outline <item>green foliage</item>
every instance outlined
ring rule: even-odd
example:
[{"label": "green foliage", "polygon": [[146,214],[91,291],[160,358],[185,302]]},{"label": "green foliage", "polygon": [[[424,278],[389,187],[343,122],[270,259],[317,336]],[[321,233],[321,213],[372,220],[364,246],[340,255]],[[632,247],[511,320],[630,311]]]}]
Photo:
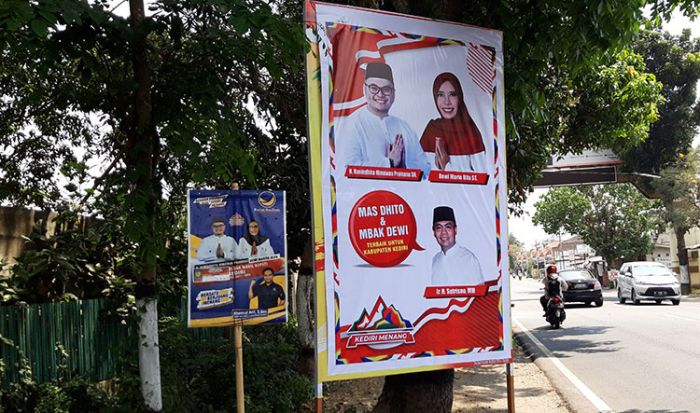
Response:
[{"label": "green foliage", "polygon": [[509,267],[511,271],[517,271],[521,269],[518,260],[518,255],[523,252],[523,245],[514,235],[510,234],[508,236],[508,249]]},{"label": "green foliage", "polygon": [[642,172],[660,175],[660,179],[650,180],[639,180],[641,184],[654,191],[660,198],[665,208],[663,217],[674,229],[679,246],[679,260],[684,266],[687,261],[687,253],[683,247],[683,236],[691,227],[700,224],[700,217],[697,208],[698,197],[697,188],[697,153],[690,153],[693,140],[700,125],[700,103],[696,102],[697,92],[697,84],[700,79],[700,39],[690,39],[690,31],[686,30],[679,36],[651,31],[641,32],[634,44],[635,50],[645,57],[646,67],[664,84],[663,93],[666,104],[661,108],[659,120],[651,127],[648,138],[644,143],[626,153],[624,168],[631,171]]},{"label": "green foliage", "polygon": [[12,279],[9,275],[3,274],[5,273],[9,274],[8,266],[5,259],[0,259],[0,303],[11,303],[16,302],[20,300],[18,289],[13,285]]},{"label": "green foliage", "polygon": [[90,413],[114,411],[115,405],[113,399],[96,385],[77,378],[64,383],[46,383],[38,385],[34,382],[14,383],[0,390],[0,398],[2,402],[1,412],[72,413]]},{"label": "green foliage", "polygon": [[623,258],[630,260],[642,257],[650,251],[654,239],[664,222],[660,219],[660,202],[645,199],[637,189],[628,184],[616,184],[585,187],[551,189],[536,205],[537,210],[532,221],[543,226],[546,232],[554,234],[564,231],[580,235],[582,240],[613,265]]},{"label": "green foliage", "polygon": [[[234,0],[191,2],[167,0],[149,4],[154,11],[136,33],[124,17],[113,14],[107,2],[79,2],[50,0],[38,3],[7,1],[0,8],[0,91],[9,98],[0,100],[0,147],[5,148],[0,155],[0,199],[15,205],[57,208],[68,202],[80,210],[100,215],[111,227],[115,245],[127,256],[119,263],[132,279],[157,262],[161,265],[181,243],[186,189],[193,186],[227,187],[233,181],[249,186],[286,187],[301,220],[289,221],[292,234],[308,234],[308,191],[303,133],[305,126],[301,98],[303,35],[300,24],[289,25],[286,17],[298,18],[302,4]],[[151,121],[144,127],[153,147],[142,146],[144,130],[135,127],[138,107],[132,53],[138,40],[144,40],[149,81],[144,86],[151,96],[150,113],[137,115]],[[168,264],[168,293],[181,292],[181,285]],[[182,265],[176,273],[185,273]]]},{"label": "green foliage", "polygon": [[525,191],[539,176],[549,156],[557,156],[568,153],[578,153],[588,149],[610,148],[619,152],[627,150],[645,139],[650,125],[658,116],[657,105],[662,102],[661,86],[652,75],[645,73],[643,63],[638,55],[625,51],[599,59],[599,65],[585,72],[573,73],[557,67],[550,68],[539,77],[540,92],[545,98],[538,109],[547,116],[540,119],[528,116],[515,120],[512,131],[515,135],[508,135],[508,147],[509,185],[516,189],[510,193],[510,201],[521,201],[525,195]]},{"label": "green foliage", "polygon": [[39,220],[26,239],[25,249],[11,269],[11,277],[4,280],[0,287],[3,303],[21,301],[33,303],[66,299],[78,299],[91,298],[102,295],[104,289],[109,286],[109,278],[118,267],[115,263],[115,253],[108,234],[97,226],[95,221],[91,224],[67,211],[59,215],[55,223],[57,229],[53,236],[46,236],[46,223]]},{"label": "green foliage", "polygon": [[578,190],[572,187],[564,187],[548,191],[535,205],[536,211],[532,219],[533,224],[542,226],[546,233],[559,235],[563,232],[576,233],[580,230],[585,212],[590,206],[590,204],[584,195]]},{"label": "green foliage", "polygon": [[650,125],[658,119],[657,105],[663,102],[661,94],[662,83],[657,82],[654,75],[647,73],[642,56],[629,51],[623,51],[615,56],[610,64],[599,66],[596,72],[585,75],[579,89],[580,95],[576,107],[576,113],[565,139],[569,150],[574,151],[588,149],[578,142],[593,139],[600,147],[612,149],[619,152],[637,145],[647,138]]},{"label": "green foliage", "polygon": [[57,385],[50,383],[39,385],[38,396],[38,401],[35,410],[36,413],[69,413],[69,411],[66,407],[68,403],[68,398],[64,391]]},{"label": "green foliage", "polygon": [[[19,373],[19,382],[13,383],[6,387],[0,387],[0,405],[2,409],[0,412],[6,411],[9,412],[31,412],[36,402],[36,385],[32,379],[32,375],[31,368],[25,356],[20,351],[20,356],[16,367]],[[11,346],[15,346],[12,342],[3,338],[2,345]]]},{"label": "green foliage", "polygon": [[634,45],[635,51],[643,56],[647,68],[663,85],[662,93],[666,103],[660,108],[659,119],[654,123],[649,131],[649,138],[641,144],[625,154],[625,168],[632,171],[659,174],[663,168],[672,167],[682,162],[682,156],[687,154],[700,124],[700,104],[696,103],[697,91],[697,84],[700,79],[700,39],[691,39],[689,30],[678,36],[646,30],[640,34]]},{"label": "green foliage", "polygon": [[[238,0],[191,2],[170,0],[149,5],[155,12],[146,20],[154,129],[158,138],[154,178],[156,195],[165,190],[166,199],[182,198],[187,184],[225,187],[234,180],[248,186],[288,188],[292,255],[298,255],[309,230],[308,196],[302,63],[301,1],[290,0],[242,2]],[[132,171],[121,161],[127,157],[133,115],[133,81],[129,43],[133,36],[125,19],[110,12],[105,3],[66,2],[55,0],[31,4],[19,1],[5,2],[0,10],[3,48],[0,70],[0,88],[15,98],[0,103],[0,144],[14,149],[2,155],[0,166],[7,172],[0,180],[0,197],[16,204],[54,205],[59,202],[61,189],[53,173],[60,170],[70,182],[68,190],[96,183],[86,194],[98,210],[120,206],[123,213],[138,211],[148,194],[132,197],[117,196],[128,192],[146,163],[137,164]],[[457,21],[503,30],[505,47],[509,178],[512,200],[521,201],[549,155],[605,146],[626,147],[637,142],[655,114],[654,83],[633,63],[622,53],[643,22],[641,9],[650,2],[653,17],[668,16],[675,6],[691,16],[699,7],[695,0],[616,2],[590,4],[582,0],[459,4],[448,2],[436,4],[413,0],[381,3],[397,11]],[[150,229],[137,214],[118,226],[133,240],[149,235],[159,247],[154,252],[161,255],[168,240],[163,234],[144,234]],[[93,179],[86,165],[99,155],[108,154],[102,176]],[[157,222],[173,222],[172,208],[155,208]],[[596,127],[584,127],[593,115],[602,115]],[[359,1],[358,5],[376,7],[378,2]],[[75,146],[83,149],[85,156],[76,156]]]},{"label": "green foliage", "polygon": [[[184,323],[172,317],[164,317],[159,322],[160,349],[164,411],[173,412],[205,411],[210,412],[235,412],[235,355],[232,340],[223,336],[221,329],[187,329]],[[59,381],[38,385],[32,378],[32,373],[26,357],[19,357],[20,381],[0,387],[0,412],[63,412],[78,413],[111,412],[146,412],[140,390],[137,350],[129,347],[123,355],[121,372],[115,380],[115,394],[111,396],[95,384],[80,378],[64,379],[65,374],[59,374]],[[244,331],[244,347],[246,411],[257,413],[297,411],[312,398],[310,380],[297,372],[299,345],[294,325],[287,325],[249,328]],[[5,367],[0,361],[0,375]],[[1,345],[15,345],[10,342]]]},{"label": "green foliage", "polygon": [[[114,400],[94,383],[89,382],[81,378],[75,378],[68,380],[60,380],[55,383],[49,383],[37,384],[32,378],[32,370],[26,357],[20,352],[20,356],[18,361],[19,381],[0,386],[0,413],[11,412],[62,413],[86,413],[105,412],[114,407]],[[0,345],[11,346],[19,350],[11,340],[3,339]],[[0,377],[7,367],[0,361]],[[64,376],[63,372],[59,372],[59,376]],[[68,355],[64,353],[64,358]]]},{"label": "green foliage", "polygon": [[[161,318],[159,334],[164,411],[175,412],[208,411],[221,412],[235,411],[235,355],[232,340],[224,337],[197,338],[195,331],[186,329],[183,323],[174,318]],[[312,397],[310,380],[296,372],[299,348],[293,326],[273,326],[262,328],[245,329],[244,354],[244,374],[246,397],[246,412],[293,412]],[[130,361],[120,379],[120,405],[135,408],[141,404],[138,376],[138,368],[135,357],[131,357]]]},{"label": "green foliage", "polygon": [[662,169],[660,178],[652,183],[665,207],[663,216],[666,222],[670,223],[675,230],[683,234],[693,227],[700,225],[700,180],[698,176],[700,169],[700,161],[698,152],[694,149],[686,156],[681,156],[679,160],[675,162],[675,166]]},{"label": "green foliage", "polygon": [[[300,406],[312,398],[312,388],[310,380],[305,376],[298,373],[300,344],[293,323],[287,325],[262,328],[253,328],[246,330],[247,347],[244,344],[244,351],[245,379],[247,395],[246,399],[250,401],[250,405],[246,406],[246,410],[254,413],[277,412],[291,412],[298,411]],[[247,390],[250,385],[251,391]]]}]

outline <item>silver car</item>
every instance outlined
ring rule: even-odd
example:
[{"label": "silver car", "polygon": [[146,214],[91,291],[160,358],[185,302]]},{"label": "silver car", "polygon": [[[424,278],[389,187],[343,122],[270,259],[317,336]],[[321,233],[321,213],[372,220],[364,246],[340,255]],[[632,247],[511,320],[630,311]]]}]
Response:
[{"label": "silver car", "polygon": [[624,263],[621,268],[617,279],[618,285],[618,298],[620,303],[625,303],[627,298],[635,304],[639,304],[640,300],[650,300],[660,303],[664,300],[670,300],[673,305],[679,305],[681,297],[680,292],[681,287],[679,281],[667,267],[660,263],[654,262],[639,261]]}]

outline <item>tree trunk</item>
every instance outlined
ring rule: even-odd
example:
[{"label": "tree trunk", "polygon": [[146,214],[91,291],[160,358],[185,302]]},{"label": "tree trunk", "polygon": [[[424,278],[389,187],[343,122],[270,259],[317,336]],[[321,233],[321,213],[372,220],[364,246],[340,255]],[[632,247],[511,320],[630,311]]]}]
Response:
[{"label": "tree trunk", "polygon": [[689,294],[690,290],[690,276],[688,266],[688,255],[684,236],[688,229],[681,227],[674,227],[677,245],[677,254],[679,262],[679,266],[681,287],[681,294]]},{"label": "tree trunk", "polygon": [[134,122],[129,128],[125,163],[132,176],[129,180],[132,187],[128,206],[133,210],[128,233],[138,247],[137,255],[140,261],[140,269],[136,277],[136,297],[147,310],[140,315],[139,365],[142,393],[146,406],[153,411],[162,411],[160,380],[156,286],[156,267],[158,238],[156,228],[157,203],[160,197],[158,180],[154,177],[159,153],[159,145],[152,119],[151,82],[151,74],[147,59],[147,30],[143,0],[129,0],[130,10],[130,22],[133,34],[130,44],[132,51],[132,63],[136,88],[133,98]]},{"label": "tree trunk", "polygon": [[314,284],[313,261],[314,257],[312,241],[310,237],[306,244],[298,274],[297,283],[296,299],[297,307],[297,332],[302,349],[300,370],[305,374],[312,376],[314,372],[315,339],[314,308],[313,286]]},{"label": "tree trunk", "polygon": [[158,329],[157,298],[142,298],[136,301],[137,306],[140,310],[139,329],[139,369],[141,381],[141,390],[146,406],[153,411],[162,411],[162,405],[159,354]]},{"label": "tree trunk", "polygon": [[409,413],[448,413],[452,411],[453,395],[454,369],[386,376],[383,389],[373,413],[392,413],[396,412]]}]

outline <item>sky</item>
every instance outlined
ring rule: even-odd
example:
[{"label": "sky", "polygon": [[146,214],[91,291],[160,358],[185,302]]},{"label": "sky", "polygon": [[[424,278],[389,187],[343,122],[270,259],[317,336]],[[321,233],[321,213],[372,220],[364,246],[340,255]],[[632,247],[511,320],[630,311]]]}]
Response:
[{"label": "sky", "polygon": [[[547,240],[550,236],[540,227],[532,224],[531,218],[535,211],[534,204],[549,190],[545,189],[536,189],[530,194],[524,207],[525,213],[519,217],[510,216],[508,221],[509,233],[513,235],[528,247],[533,247],[536,242]],[[663,25],[663,29],[674,35],[680,35],[684,28],[691,28],[691,37],[700,37],[700,18],[692,22],[679,12],[674,12],[670,21]],[[700,135],[695,138],[694,147],[700,145]],[[571,234],[566,234],[562,236],[563,240]]]}]

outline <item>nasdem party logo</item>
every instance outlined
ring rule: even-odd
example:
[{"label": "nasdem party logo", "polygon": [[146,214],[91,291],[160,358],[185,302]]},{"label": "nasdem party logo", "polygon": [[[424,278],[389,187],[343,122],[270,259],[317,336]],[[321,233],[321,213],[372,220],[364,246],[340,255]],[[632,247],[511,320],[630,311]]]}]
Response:
[{"label": "nasdem party logo", "polygon": [[258,202],[261,207],[268,209],[268,208],[272,208],[276,203],[276,197],[273,192],[268,191],[264,191],[266,192],[261,192],[258,197]]}]

